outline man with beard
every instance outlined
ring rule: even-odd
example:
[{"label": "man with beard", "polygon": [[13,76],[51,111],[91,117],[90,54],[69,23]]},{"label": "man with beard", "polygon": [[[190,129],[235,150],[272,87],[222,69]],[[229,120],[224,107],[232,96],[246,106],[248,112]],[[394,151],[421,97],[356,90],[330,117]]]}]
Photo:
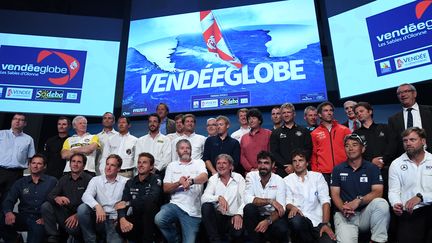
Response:
[{"label": "man with beard", "polygon": [[227,154],[221,154],[216,157],[216,167],[217,173],[210,177],[208,184],[201,199],[202,203],[202,214],[203,222],[207,232],[210,242],[215,243],[230,239],[237,242],[241,242],[242,231],[243,227],[243,211],[244,203],[245,181],[241,175],[233,171],[233,158]]},{"label": "man with beard", "polygon": [[364,142],[358,134],[351,134],[344,139],[345,151],[347,156],[347,160],[334,168],[331,177],[331,197],[337,210],[334,216],[335,229],[338,242],[358,242],[358,232],[371,232],[371,242],[387,242],[388,238],[387,232],[389,224],[390,218],[389,206],[386,200],[382,198],[383,190],[383,181],[378,168],[370,162],[363,159],[362,154],[365,150],[365,146]]},{"label": "man with beard", "polygon": [[[134,159],[135,155],[136,145],[137,138],[129,133],[129,129],[131,126],[129,118],[124,116],[119,116],[117,123],[118,129],[118,133],[109,138],[105,145],[104,152],[102,157],[102,161],[106,161],[107,157],[112,154],[116,154],[120,156],[123,161],[121,169],[119,173],[121,175],[128,178],[132,178],[134,173],[135,165]],[[102,175],[104,173],[105,163],[101,163],[99,169]]]},{"label": "man with beard", "polygon": [[426,236],[431,224],[432,181],[432,154],[425,150],[427,136],[424,129],[413,127],[405,130],[402,134],[404,148],[406,152],[392,162],[389,171],[389,200],[394,212],[397,216],[398,223],[397,238],[398,242],[426,242]]},{"label": "man with beard", "polygon": [[332,242],[336,239],[335,235],[330,226],[330,203],[329,190],[324,178],[321,173],[308,171],[307,153],[299,149],[294,149],[291,156],[294,169],[293,173],[284,178],[286,185],[286,207],[288,214],[288,224],[292,231],[291,235],[303,243],[315,243],[313,242],[326,243]]},{"label": "man with beard", "polygon": [[334,167],[347,159],[344,148],[344,138],[352,132],[346,127],[338,123],[334,118],[334,105],[330,102],[327,101],[320,104],[317,108],[321,123],[318,127],[311,132],[312,144],[313,144],[312,148],[311,165],[312,171],[321,172],[329,185],[330,183],[330,176]]},{"label": "man with beard", "polygon": [[65,140],[69,137],[68,133],[71,123],[68,117],[60,116],[57,121],[57,130],[58,134],[50,138],[45,142],[43,154],[47,157],[47,168],[45,172],[48,175],[55,176],[58,180],[63,175],[63,171],[65,167],[66,160],[61,158],[61,151]]},{"label": "man with beard", "polygon": [[[16,242],[18,236],[17,231],[28,231],[28,242],[33,243],[44,242],[44,238],[45,232],[43,219],[41,215],[41,206],[46,200],[48,194],[55,186],[57,181],[54,177],[43,174],[46,164],[45,156],[41,154],[34,154],[28,165],[30,175],[17,180],[12,186],[3,203],[2,212],[0,216],[0,238],[3,238],[7,243],[12,242]],[[13,212],[14,206],[19,199],[18,209],[18,213]]]},{"label": "man with beard", "polygon": [[251,171],[246,176],[245,204],[244,211],[244,223],[249,239],[253,242],[266,242],[267,239],[271,242],[288,242],[288,226],[285,218],[283,217],[285,213],[284,207],[285,203],[285,183],[279,175],[272,173],[275,165],[274,159],[270,153],[266,151],[262,151],[257,154],[257,171]]},{"label": "man with beard", "polygon": [[229,119],[225,116],[219,116],[216,118],[217,126],[217,131],[219,135],[207,138],[205,144],[204,149],[203,160],[205,161],[207,170],[211,173],[211,175],[217,174],[216,168],[216,157],[221,154],[226,154],[230,155],[233,160],[233,168],[235,171],[240,173],[242,171],[239,167],[240,153],[240,145],[238,141],[229,136],[228,131],[230,124]]},{"label": "man with beard", "polygon": [[135,161],[138,161],[138,154],[145,152],[152,154],[155,158],[154,169],[157,173],[164,173],[165,169],[171,160],[171,142],[169,138],[159,132],[161,119],[158,115],[153,113],[154,114],[149,115],[148,122],[148,127],[149,133],[141,137],[137,140],[136,146],[135,157]]},{"label": "man with beard", "polygon": [[[47,201],[42,206],[41,210],[46,232],[48,237],[46,242],[64,242],[68,239],[67,234],[73,236],[76,240],[80,241],[81,238],[77,215],[77,208],[82,202],[81,198],[88,184],[92,177],[83,171],[88,158],[83,154],[77,153],[72,156],[70,160],[71,173],[61,177],[55,188],[48,194]],[[68,233],[66,234],[60,234],[65,231]],[[57,227],[58,224],[59,230]]]},{"label": "man with beard", "polygon": [[155,241],[154,237],[156,230],[154,223],[154,217],[159,209],[162,182],[159,175],[152,173],[155,160],[152,154],[144,152],[138,155],[137,167],[138,175],[128,181],[125,186],[123,193],[122,200],[115,205],[118,215],[118,230],[123,237],[134,242],[141,243],[151,243]]},{"label": "man with beard", "polygon": [[[190,141],[186,139],[180,139],[176,145],[176,151],[180,160],[169,163],[164,179],[163,188],[165,193],[171,194],[171,201],[167,204],[163,205],[161,209],[155,218],[155,222],[168,242],[178,242],[189,243],[194,243],[198,232],[201,219],[201,197],[204,183],[207,182],[208,178],[204,162],[201,160],[192,159],[191,154],[192,147]],[[176,222],[180,222],[181,232],[181,237],[177,233]]]},{"label": "man with beard", "polygon": [[[176,145],[179,141],[183,139],[187,139],[191,144],[191,153],[192,159],[201,160],[203,155],[205,140],[206,142],[206,138],[203,136],[195,133],[196,121],[196,117],[192,114],[187,114],[183,116],[183,120],[182,121],[184,126],[183,130],[183,134],[182,136],[175,139],[172,143],[172,147],[171,151],[176,151]],[[172,153],[172,161],[177,161],[179,158],[177,153],[173,152]]]}]

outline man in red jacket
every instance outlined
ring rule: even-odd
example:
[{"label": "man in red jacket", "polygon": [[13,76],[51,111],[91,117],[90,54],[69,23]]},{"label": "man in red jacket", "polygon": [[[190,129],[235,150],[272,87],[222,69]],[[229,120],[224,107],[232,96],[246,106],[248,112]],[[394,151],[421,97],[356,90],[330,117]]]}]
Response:
[{"label": "man in red jacket", "polygon": [[341,163],[347,159],[344,148],[344,138],[351,133],[350,129],[338,123],[334,118],[334,105],[330,102],[327,101],[320,104],[317,108],[321,123],[311,134],[313,147],[311,159],[311,163],[312,171],[321,172],[329,185],[330,182],[330,177],[333,167]]}]

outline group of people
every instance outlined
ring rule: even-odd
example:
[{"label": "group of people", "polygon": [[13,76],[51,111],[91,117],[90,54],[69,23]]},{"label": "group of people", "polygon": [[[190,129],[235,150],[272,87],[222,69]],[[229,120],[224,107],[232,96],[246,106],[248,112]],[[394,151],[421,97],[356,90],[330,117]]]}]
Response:
[{"label": "group of people", "polygon": [[[111,112],[104,113],[102,120],[103,130],[98,134],[88,134],[86,117],[78,116],[71,121],[65,117],[59,117],[57,124],[58,135],[47,140],[43,151],[36,153],[33,139],[22,131],[27,123],[25,114],[14,114],[10,130],[0,130],[0,192],[2,207],[0,215],[0,237],[6,242],[15,242],[18,236],[17,231],[28,231],[27,242],[64,242],[68,237],[78,242],[122,242],[127,239],[133,242],[155,242],[163,238],[168,242],[192,243],[201,240],[211,242],[357,242],[360,232],[368,232],[372,242],[390,242],[388,232],[393,232],[394,242],[427,242],[430,228],[432,193],[432,107],[417,104],[415,86],[403,84],[396,90],[403,109],[389,119],[388,124],[376,124],[373,120],[373,108],[369,103],[348,101],[343,104],[348,120],[342,125],[334,119],[334,105],[330,102],[323,102],[316,107],[308,106],[304,112],[306,128],[295,123],[295,106],[288,103],[272,109],[271,116],[274,126],[271,131],[262,127],[263,117],[258,109],[240,109],[237,113],[240,128],[229,136],[230,120],[225,116],[207,119],[207,137],[195,133],[196,118],[193,114],[177,115],[174,120],[168,119],[169,107],[164,103],[159,104],[155,113],[148,116],[148,135],[138,138],[128,132],[131,125],[128,117],[120,116],[117,120],[117,131],[113,130],[115,118]],[[75,131],[73,136],[67,136],[71,123]],[[23,177],[23,171],[27,167],[30,175]],[[13,209],[19,199],[18,210]]]}]

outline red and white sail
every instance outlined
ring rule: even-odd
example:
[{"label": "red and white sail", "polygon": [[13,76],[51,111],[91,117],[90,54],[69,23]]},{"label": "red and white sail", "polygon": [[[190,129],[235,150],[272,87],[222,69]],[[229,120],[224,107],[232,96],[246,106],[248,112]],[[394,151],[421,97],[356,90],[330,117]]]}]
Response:
[{"label": "red and white sail", "polygon": [[230,63],[236,67],[241,69],[242,65],[239,59],[235,57],[229,49],[222,35],[220,28],[217,23],[211,10],[201,11],[200,16],[201,27],[203,32],[203,36],[209,52],[215,53],[221,59]]}]

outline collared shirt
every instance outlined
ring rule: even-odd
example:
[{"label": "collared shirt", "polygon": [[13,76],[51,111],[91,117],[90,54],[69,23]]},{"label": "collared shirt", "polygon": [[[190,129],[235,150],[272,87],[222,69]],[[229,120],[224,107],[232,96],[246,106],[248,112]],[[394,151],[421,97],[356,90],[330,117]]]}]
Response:
[{"label": "collared shirt", "polygon": [[192,159],[201,160],[203,155],[205,140],[206,142],[206,137],[203,136],[195,133],[193,133],[189,136],[188,137],[185,133],[180,137],[176,138],[172,143],[172,160],[170,161],[175,161],[179,160],[178,155],[176,151],[176,145],[178,141],[182,139],[186,139],[189,140],[192,146]]},{"label": "collared shirt", "polygon": [[[258,171],[250,171],[246,176],[245,202],[245,204],[252,203],[255,197],[275,200],[283,206],[285,205],[286,195],[285,182],[279,175],[272,173],[270,178],[264,188],[261,183],[261,178]],[[270,215],[276,209],[270,205],[266,205],[259,208],[261,215]]]},{"label": "collared shirt", "polygon": [[257,161],[256,157],[259,152],[263,150],[268,151],[270,150],[269,142],[270,142],[271,131],[267,129],[261,128],[253,134],[250,132],[242,136],[240,144],[241,150],[241,154],[240,161],[242,165],[246,172],[250,172],[253,168],[257,168]]},{"label": "collared shirt", "polygon": [[176,132],[175,133],[171,133],[166,135],[171,141],[173,141],[177,138],[182,136],[183,135]]},{"label": "collared shirt", "polygon": [[216,167],[216,157],[221,154],[228,154],[233,158],[234,162],[234,168],[237,168],[240,161],[240,145],[238,141],[234,139],[227,135],[223,141],[219,136],[215,136],[207,138],[205,142],[204,148],[203,159],[205,161],[210,160],[213,166]]},{"label": "collared shirt", "polygon": [[[354,200],[357,196],[363,196],[371,192],[373,185],[383,185],[383,180],[379,168],[370,162],[363,160],[361,165],[356,171],[346,162],[339,165],[334,168],[331,177],[331,186],[340,187],[340,197],[343,202],[350,201]],[[359,211],[368,205],[361,205],[355,211]]]},{"label": "collared shirt", "polygon": [[41,212],[40,210],[41,206],[46,200],[48,194],[55,186],[57,182],[56,178],[54,177],[42,174],[39,179],[38,183],[36,185],[33,181],[31,175],[22,178],[18,180],[14,183],[9,191],[7,196],[3,204],[3,211],[6,215],[7,212],[13,212],[14,206],[19,198],[20,202],[18,206],[18,210],[20,213],[29,214],[40,216]]},{"label": "collared shirt", "polygon": [[166,135],[167,133],[167,128],[166,130],[168,118],[166,116],[162,121],[161,119],[159,130],[161,134]]},{"label": "collared shirt", "polygon": [[75,181],[72,177],[71,174],[67,174],[61,177],[57,184],[52,191],[48,194],[47,199],[55,205],[55,198],[59,196],[63,196],[68,198],[70,202],[69,204],[64,206],[69,210],[70,213],[76,213],[77,208],[82,202],[81,198],[86,189],[89,182],[92,178],[88,173],[82,172],[79,177]]},{"label": "collared shirt", "polygon": [[318,226],[318,224],[322,222],[322,218],[323,214],[322,207],[325,203],[330,203],[329,189],[325,180],[321,173],[310,171],[304,176],[304,181],[302,181],[302,178],[293,173],[284,178],[285,183],[286,187],[286,205],[291,204],[296,207],[300,209],[304,216],[308,218],[312,221],[314,227]]},{"label": "collared shirt", "polygon": [[388,195],[390,203],[392,206],[397,203],[402,203],[404,206],[408,200],[414,197],[417,193],[421,193],[423,196],[423,202],[415,206],[414,209],[432,204],[432,154],[425,151],[425,156],[418,166],[411,160],[409,158],[406,153],[403,154],[391,163],[389,171],[389,191]]},{"label": "collared shirt", "polygon": [[104,174],[105,162],[107,157],[112,154],[116,154],[120,156],[123,161],[121,169],[128,169],[135,168],[136,166],[135,153],[136,155],[136,143],[138,139],[132,135],[128,132],[128,133],[123,135],[118,133],[110,137],[106,143],[104,151],[101,162],[99,168],[101,174]]},{"label": "collared shirt", "polygon": [[[113,129],[109,131],[107,131],[103,130],[97,134],[97,135],[99,139],[100,149],[96,151],[96,166],[102,167],[99,165],[103,164],[103,169],[104,167],[106,157],[103,157],[105,148],[109,139],[113,136],[119,133]],[[98,172],[100,172],[100,174],[104,174],[103,171],[103,170]]]},{"label": "collared shirt", "polygon": [[241,127],[239,129],[231,134],[231,137],[235,139],[240,142],[243,135],[248,133],[249,131],[250,133],[250,127],[245,128]]},{"label": "collared shirt", "polygon": [[6,168],[19,168],[26,169],[28,164],[28,159],[32,157],[35,153],[35,150],[33,138],[26,134],[22,132],[18,134],[14,134],[11,129],[7,130],[0,130],[0,166]]},{"label": "collared shirt", "polygon": [[151,153],[155,157],[155,161],[154,165],[156,169],[160,171],[166,168],[166,167],[171,161],[171,143],[170,139],[160,133],[153,138],[150,134],[141,137],[137,140],[136,145],[135,161],[137,161],[140,153],[145,152]]},{"label": "collared shirt", "polygon": [[372,123],[369,129],[363,126],[357,129],[355,133],[359,135],[366,142],[367,146],[365,148],[365,152],[363,153],[363,157],[365,160],[372,161],[372,159],[379,156],[383,156],[383,160],[387,166],[390,164],[392,155],[390,148],[389,150],[389,146],[391,135],[386,124],[380,124]]},{"label": "collared shirt", "polygon": [[43,153],[47,158],[47,168],[45,172],[45,174],[53,176],[59,179],[63,174],[64,169],[66,164],[66,160],[61,158],[61,151],[64,143],[68,136],[62,137],[58,136],[60,135],[55,135],[47,140],[44,146],[44,150]]},{"label": "collared shirt", "polygon": [[[361,124],[359,120],[355,119],[348,119],[346,123],[347,127],[349,128],[351,132],[355,132],[354,131],[362,126],[361,125]],[[355,127],[354,124],[354,123],[356,123]],[[355,128],[356,126],[356,129]]]},{"label": "collared shirt", "polygon": [[110,219],[117,219],[117,213],[114,207],[115,203],[121,200],[124,187],[128,179],[128,178],[118,175],[113,182],[109,182],[105,175],[101,175],[92,178],[89,183],[82,197],[82,201],[90,207],[93,208],[98,204],[102,206],[105,212]]},{"label": "collared shirt", "polygon": [[[79,136],[75,134],[71,137],[67,138],[63,145],[63,149],[69,150],[73,150],[75,148],[80,147],[94,143],[96,143],[99,149],[100,145],[98,136],[87,133],[86,132],[83,136]],[[97,151],[98,149],[94,150],[91,154],[87,155],[87,162],[85,168],[85,170],[92,172],[95,172],[95,162]],[[65,167],[64,172],[70,172],[69,160],[68,160]]]},{"label": "collared shirt", "polygon": [[[162,181],[159,175],[151,173],[141,182],[138,175],[133,178],[128,180],[123,191],[122,201],[130,202],[130,206],[133,208],[142,209],[149,200],[155,203],[155,204],[159,204],[160,197],[162,194]],[[118,214],[119,218],[125,217],[127,212],[126,208],[124,209],[118,210]]]},{"label": "collared shirt", "polygon": [[[422,124],[420,114],[419,106],[416,102],[411,108],[413,108],[411,111],[413,118],[413,127],[417,127],[422,128]],[[407,110],[408,108],[403,107],[403,112],[404,124],[405,130],[407,127],[408,112]]]},{"label": "collared shirt", "polygon": [[287,174],[285,171],[285,165],[292,164],[291,152],[295,149],[303,149],[307,154],[309,158],[312,151],[312,142],[310,132],[303,127],[295,124],[290,128],[284,125],[283,126],[273,131],[270,138],[270,150],[274,157],[276,163],[277,169],[276,171],[278,175],[285,177]]},{"label": "collared shirt", "polygon": [[[171,194],[171,198],[170,203],[176,204],[179,207],[184,211],[190,216],[195,217],[201,217],[201,204],[200,200],[202,195],[203,185],[201,184],[195,184],[190,186],[189,190],[184,191],[183,187],[179,187],[175,192]],[[189,163],[182,163],[179,161],[173,161],[168,165],[164,179],[164,183],[173,183],[179,181],[180,177],[184,176],[194,178],[203,173],[207,174],[207,171],[205,167],[205,163],[201,160],[192,159]]]},{"label": "collared shirt", "polygon": [[245,185],[245,181],[243,177],[239,174],[235,172],[232,172],[231,176],[226,186],[220,178],[219,174],[216,174],[210,177],[206,188],[202,196],[201,201],[202,203],[211,202],[216,204],[218,201],[218,197],[221,196],[228,202],[228,210],[226,213],[226,215],[232,216],[237,214],[242,216],[243,214],[244,203]]}]

